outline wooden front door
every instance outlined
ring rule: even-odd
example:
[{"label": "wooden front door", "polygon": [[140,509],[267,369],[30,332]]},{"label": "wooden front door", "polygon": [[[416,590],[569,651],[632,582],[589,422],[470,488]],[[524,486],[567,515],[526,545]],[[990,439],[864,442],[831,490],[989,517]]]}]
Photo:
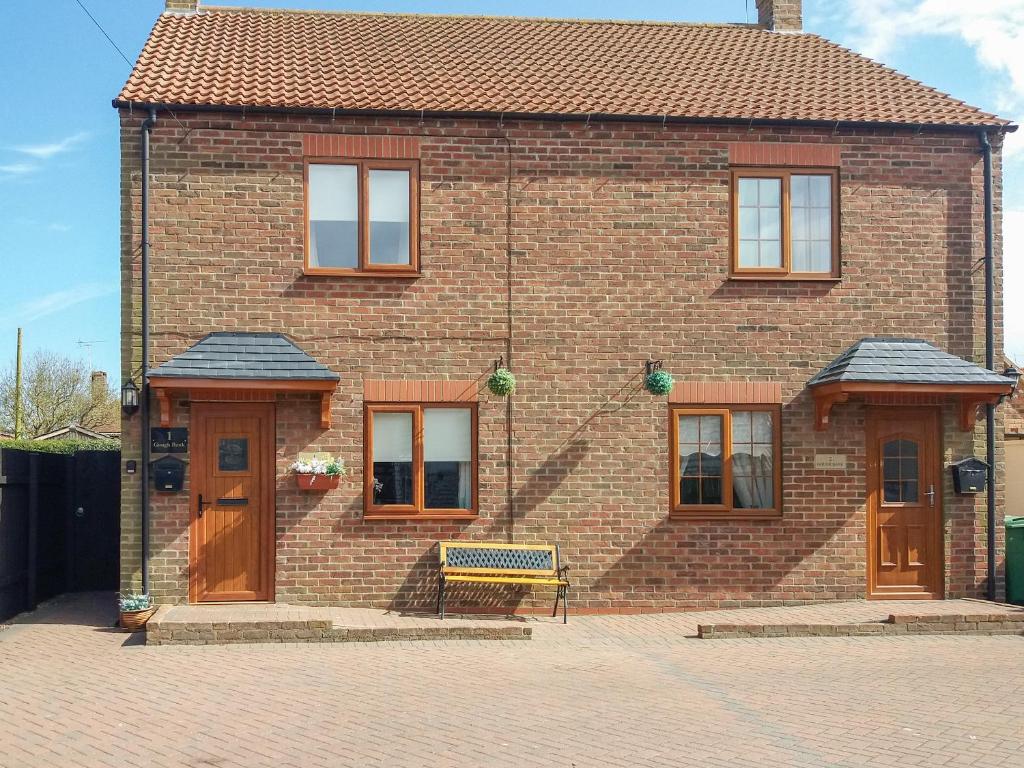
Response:
[{"label": "wooden front door", "polygon": [[937,410],[929,408],[869,408],[867,419],[868,497],[868,597],[880,599],[937,599],[943,596],[943,553],[939,422]]},{"label": "wooden front door", "polygon": [[264,601],[273,599],[274,549],[274,406],[269,403],[193,403],[192,408],[190,541],[190,601],[197,602],[240,601]]}]

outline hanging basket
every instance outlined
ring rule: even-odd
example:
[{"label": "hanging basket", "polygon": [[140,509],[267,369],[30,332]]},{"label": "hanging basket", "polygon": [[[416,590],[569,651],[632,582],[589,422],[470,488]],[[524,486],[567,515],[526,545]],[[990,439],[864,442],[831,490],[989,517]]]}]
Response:
[{"label": "hanging basket", "polygon": [[305,491],[325,491],[334,489],[339,486],[341,475],[311,474],[305,474],[295,473],[297,487]]},{"label": "hanging basket", "polygon": [[488,378],[486,384],[488,388],[493,394],[504,397],[514,393],[516,386],[516,380],[512,372],[505,368],[497,368]]},{"label": "hanging basket", "polygon": [[128,611],[120,612],[120,626],[125,630],[129,632],[138,632],[144,630],[147,622],[155,612],[157,610],[156,605],[146,609],[135,611]]},{"label": "hanging basket", "polygon": [[644,380],[644,388],[653,395],[662,396],[669,394],[673,388],[674,380],[671,374],[664,370],[659,369],[647,374]]}]

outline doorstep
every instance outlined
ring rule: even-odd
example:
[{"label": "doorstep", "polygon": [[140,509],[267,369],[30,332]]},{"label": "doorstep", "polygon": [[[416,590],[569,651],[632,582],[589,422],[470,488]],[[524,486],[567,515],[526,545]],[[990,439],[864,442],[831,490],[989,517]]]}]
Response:
[{"label": "doorstep", "polygon": [[146,625],[146,645],[196,645],[262,643],[317,643],[440,640],[529,640],[533,629],[522,619],[515,617],[471,618],[447,617],[443,620],[432,614],[404,613],[371,609],[317,607],[262,603],[258,604],[228,604],[161,606]]},{"label": "doorstep", "polygon": [[772,638],[785,637],[838,637],[966,634],[981,635],[1024,635],[1024,608],[1016,606],[973,599],[955,599],[935,601],[859,601],[848,603],[822,604],[815,606],[726,611],[720,611],[698,624],[697,636],[702,639]]}]

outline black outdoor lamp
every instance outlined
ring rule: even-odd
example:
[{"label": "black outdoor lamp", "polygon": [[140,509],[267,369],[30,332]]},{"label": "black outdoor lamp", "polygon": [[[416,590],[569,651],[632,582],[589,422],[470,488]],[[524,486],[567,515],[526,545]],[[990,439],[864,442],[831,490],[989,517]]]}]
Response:
[{"label": "black outdoor lamp", "polygon": [[1013,397],[1017,390],[1022,372],[1013,365],[1008,365],[1002,375],[1012,380],[1012,388],[1009,397]]},{"label": "black outdoor lamp", "polygon": [[138,410],[139,406],[139,389],[130,378],[122,387],[121,392],[121,406],[124,413],[130,416]]}]

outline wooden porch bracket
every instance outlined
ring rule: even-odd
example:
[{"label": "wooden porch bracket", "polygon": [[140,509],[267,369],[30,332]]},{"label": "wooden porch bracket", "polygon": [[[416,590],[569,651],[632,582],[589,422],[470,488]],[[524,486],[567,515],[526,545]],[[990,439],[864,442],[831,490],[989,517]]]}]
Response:
[{"label": "wooden porch bracket", "polygon": [[251,399],[265,401],[277,394],[304,393],[319,393],[319,422],[321,429],[331,429],[331,399],[337,387],[337,381],[322,379],[299,380],[287,379],[252,379],[195,378],[164,376],[151,376],[149,382],[157,402],[161,427],[170,427],[173,419],[173,397],[184,396],[192,400],[214,401],[219,400],[234,401]]},{"label": "wooden porch bracket", "polygon": [[974,429],[978,406],[998,403],[1002,397],[1011,394],[1012,387],[1011,383],[970,385],[887,383],[883,382],[846,382],[840,381],[811,387],[811,394],[815,403],[815,429],[822,432],[828,428],[830,412],[834,405],[846,402],[853,398],[870,402],[883,398],[888,405],[917,405],[938,400],[952,400],[959,404],[958,425],[961,431],[967,432]]}]

